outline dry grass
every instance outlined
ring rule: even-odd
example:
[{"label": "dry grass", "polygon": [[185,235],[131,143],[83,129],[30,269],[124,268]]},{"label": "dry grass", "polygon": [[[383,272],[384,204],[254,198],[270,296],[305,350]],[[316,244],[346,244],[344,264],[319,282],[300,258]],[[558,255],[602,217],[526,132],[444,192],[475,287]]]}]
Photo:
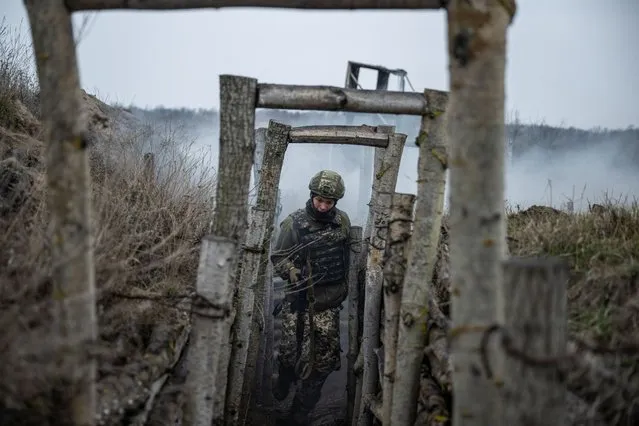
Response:
[{"label": "dry grass", "polygon": [[[190,159],[179,132],[166,133],[140,122],[140,128],[129,132],[105,132],[90,149],[90,160],[93,183],[93,226],[100,337],[99,353],[109,355],[100,361],[100,380],[119,374],[136,360],[146,359],[147,353],[170,347],[176,328],[185,325],[176,318],[185,315],[174,307],[191,291],[195,281],[201,237],[207,232],[211,214],[214,180],[201,160]],[[0,161],[0,348],[4,359],[0,366],[0,424],[47,424],[46,420],[20,416],[29,412],[46,416],[55,399],[49,394],[56,369],[53,363],[56,343],[54,339],[55,309],[53,305],[44,160],[45,150],[37,109],[28,100],[37,99],[32,80],[22,75],[20,43],[8,44],[11,33],[3,23],[0,27]],[[145,171],[143,156],[149,149],[148,140],[162,141],[152,147],[156,159],[156,169],[150,174]],[[107,129],[115,124],[106,122]]]},{"label": "dry grass", "polygon": [[512,255],[533,256],[558,256],[567,260],[571,267],[572,276],[569,288],[570,330],[574,332],[584,334],[594,339],[607,342],[624,340],[632,330],[628,310],[633,300],[637,300],[639,287],[639,204],[623,205],[608,201],[593,208],[587,212],[570,214],[545,207],[534,206],[524,211],[510,213],[508,220],[508,234],[510,238],[510,247]]}]

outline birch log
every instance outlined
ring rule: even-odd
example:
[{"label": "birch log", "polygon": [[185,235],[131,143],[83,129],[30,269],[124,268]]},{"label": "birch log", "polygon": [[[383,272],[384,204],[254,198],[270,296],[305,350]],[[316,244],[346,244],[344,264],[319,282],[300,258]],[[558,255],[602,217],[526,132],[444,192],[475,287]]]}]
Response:
[{"label": "birch log", "polygon": [[453,425],[480,426],[497,424],[497,393],[495,387],[482,372],[479,347],[483,333],[496,320],[496,295],[503,282],[502,260],[505,256],[504,162],[505,146],[504,115],[504,79],[506,48],[506,34],[515,6],[514,0],[485,0],[470,2],[463,0],[451,0],[448,9],[448,42],[451,89],[447,113],[447,131],[450,144],[450,243],[452,324],[450,348],[453,365]]},{"label": "birch log", "polygon": [[[365,402],[374,398],[379,382],[377,359],[374,350],[380,346],[380,320],[382,296],[382,259],[384,251],[391,196],[395,189],[402,155],[406,139],[406,134],[392,134],[389,141],[389,146],[385,150],[379,169],[375,169],[375,179],[378,183],[375,189],[375,198],[371,200],[374,210],[374,218],[370,236],[370,246],[367,254],[363,333],[361,349],[364,353],[364,362],[362,378],[361,400]],[[373,417],[366,404],[360,402],[357,425],[362,426],[372,425]]]},{"label": "birch log", "polygon": [[192,426],[211,426],[217,414],[212,403],[214,397],[220,390],[221,376],[226,376],[226,370],[219,370],[219,353],[215,350],[223,345],[228,337],[228,318],[232,310],[233,288],[232,274],[236,261],[237,242],[232,239],[208,235],[202,241],[196,289],[197,297],[193,304],[193,326],[189,344],[187,363],[188,373],[186,387],[188,397],[186,403],[185,424]]},{"label": "birch log", "polygon": [[382,425],[391,425],[391,408],[396,369],[396,355],[398,328],[403,282],[405,273],[407,244],[412,231],[413,210],[416,196],[412,194],[394,193],[392,197],[387,237],[388,241],[385,248],[385,256],[383,272],[383,300],[385,317],[384,322],[384,336],[383,340],[384,356],[384,363],[382,383]]},{"label": "birch log", "polygon": [[[499,296],[499,322],[504,325],[513,346],[533,357],[551,359],[565,356],[567,352],[567,299],[566,290],[570,271],[568,265],[561,259],[529,259],[515,258],[504,262],[504,283]],[[502,426],[546,425],[553,424],[561,425],[566,424],[566,389],[557,370],[527,364],[524,360],[499,351],[499,365],[502,370],[497,378],[503,385],[500,412]]]},{"label": "birch log", "polygon": [[[260,337],[258,357],[258,362],[256,368],[255,386],[254,387],[256,394],[252,401],[256,404],[262,404],[262,399],[263,371],[264,367],[266,336],[265,330],[266,324],[265,320],[267,316],[260,312],[264,331]],[[260,174],[265,147],[267,128],[260,128],[255,130],[255,146],[253,170],[253,174],[254,188],[259,188]],[[268,283],[269,277],[269,270],[270,262],[267,263],[266,279]],[[265,295],[264,304],[264,309],[267,309],[267,295]]]},{"label": "birch log", "polygon": [[356,394],[356,381],[355,364],[359,350],[359,341],[358,337],[359,323],[358,307],[359,297],[359,291],[358,270],[361,252],[362,227],[358,226],[352,226],[350,230],[350,239],[353,243],[351,248],[348,284],[348,352],[347,359],[348,363],[347,370],[347,420],[350,421],[353,416],[354,406]]},{"label": "birch log", "polygon": [[401,1],[391,0],[316,0],[312,1],[288,0],[65,0],[69,8],[74,11],[85,10],[126,9],[153,9],[157,10],[236,7],[288,8],[319,9],[438,9],[444,7],[445,2],[441,0],[405,0]]},{"label": "birch log", "polygon": [[444,91],[428,97],[431,111],[422,118],[419,138],[418,185],[413,238],[410,239],[406,273],[403,284],[397,347],[397,363],[391,417],[392,425],[411,426],[415,423],[420,380],[420,373],[426,341],[425,325],[429,315],[428,308],[432,290],[432,280],[440,238],[443,213],[447,163],[447,151],[444,119],[447,97]]},{"label": "birch log", "polygon": [[[229,75],[221,75],[219,79],[220,83],[220,134],[215,213],[212,222],[212,235],[230,239],[237,242],[238,251],[244,239],[247,226],[248,196],[250,185],[250,177],[255,147],[254,138],[255,105],[257,81],[254,79]],[[213,423],[220,425],[223,421],[226,397],[227,375],[231,350],[231,327],[234,321],[234,310],[232,310],[221,328],[222,337],[219,345],[210,347],[210,351],[215,354],[218,372],[217,376],[216,391],[209,403],[212,404]],[[192,339],[197,339],[197,330],[206,329],[207,318],[200,316],[193,317],[194,329]],[[204,367],[190,362],[187,381],[197,380],[200,375],[199,369]],[[238,255],[232,259],[233,266],[229,270],[229,282],[236,284],[237,275]]]},{"label": "birch log", "polygon": [[[288,143],[289,126],[271,121],[267,132],[256,203],[248,230],[242,256],[242,266],[240,272],[238,291],[239,305],[233,328],[234,340],[231,356],[226,407],[226,425],[244,425],[257,361],[259,334],[258,324],[255,319],[256,308],[261,309],[264,298],[265,276],[276,205],[278,188],[285,154]],[[256,307],[256,300],[260,301]]]},{"label": "birch log", "polygon": [[[355,398],[352,421],[353,426],[357,424],[359,414],[363,399],[362,394],[363,366],[364,358],[362,340],[363,342],[363,335],[365,316],[365,307],[366,291],[365,287],[368,256],[370,250],[371,236],[373,234],[374,222],[374,201],[377,197],[380,181],[374,177],[372,183],[370,200],[368,204],[368,214],[364,230],[363,229],[362,249],[360,255],[360,265],[358,273],[358,335],[358,352],[354,368],[356,375]],[[386,150],[381,148],[374,149],[373,168],[373,173],[382,169],[382,162]],[[394,132],[394,127],[388,127],[387,130],[390,133]]]},{"label": "birch log", "polygon": [[71,18],[63,0],[38,1],[24,0],[30,24],[40,89],[41,110],[46,126],[47,207],[50,215],[49,234],[51,243],[52,267],[51,275],[56,313],[55,326],[62,345],[58,361],[68,382],[57,393],[61,397],[59,412],[69,424],[86,426],[95,424],[96,404],[96,362],[87,357],[85,345],[93,343],[97,338],[97,323],[95,303],[95,290],[94,251],[91,227],[91,183],[85,135],[86,129],[86,118],[81,109],[80,85]]}]

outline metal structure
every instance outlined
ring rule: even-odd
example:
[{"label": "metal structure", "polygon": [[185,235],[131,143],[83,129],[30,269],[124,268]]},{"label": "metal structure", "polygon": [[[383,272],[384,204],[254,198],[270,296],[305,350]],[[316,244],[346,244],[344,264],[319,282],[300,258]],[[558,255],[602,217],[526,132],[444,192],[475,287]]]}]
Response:
[{"label": "metal structure", "polygon": [[[408,79],[406,70],[400,69],[392,69],[382,66],[352,61],[348,61],[346,69],[345,88],[357,90],[364,89],[359,82],[360,71],[362,68],[377,71],[376,86],[375,90],[382,91],[388,91],[389,80],[391,75],[399,77],[399,91],[405,92],[405,84]],[[367,214],[367,204],[370,197],[370,191],[372,186],[373,172],[373,149],[361,149],[359,156],[359,169],[360,173],[359,178],[358,192],[359,196],[358,201],[358,208],[355,218],[360,219],[365,218]],[[378,116],[383,124],[388,124],[381,114],[377,113]],[[353,124],[353,115],[349,115],[347,119],[348,124]],[[333,157],[333,151],[335,148],[331,145],[329,155],[331,160]]]}]

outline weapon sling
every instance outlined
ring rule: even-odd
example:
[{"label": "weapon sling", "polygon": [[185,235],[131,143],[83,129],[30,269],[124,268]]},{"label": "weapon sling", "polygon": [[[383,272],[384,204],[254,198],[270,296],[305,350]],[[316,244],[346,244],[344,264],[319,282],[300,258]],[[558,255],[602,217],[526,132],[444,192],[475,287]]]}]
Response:
[{"label": "weapon sling", "polygon": [[303,380],[309,377],[313,369],[315,360],[315,325],[314,320],[315,308],[314,310],[315,300],[310,257],[307,257],[306,266],[308,273],[308,286],[305,292],[306,300],[306,304],[308,308],[309,328],[309,359],[307,364],[303,366],[302,359],[302,347],[304,323],[304,311],[298,308],[297,315],[297,361],[295,367],[296,375]]}]

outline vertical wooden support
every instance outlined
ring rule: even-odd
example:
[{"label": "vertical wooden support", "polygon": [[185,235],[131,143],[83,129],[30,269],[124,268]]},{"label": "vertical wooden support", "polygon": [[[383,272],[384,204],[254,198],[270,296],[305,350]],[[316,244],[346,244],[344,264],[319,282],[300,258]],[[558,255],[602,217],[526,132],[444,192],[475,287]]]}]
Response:
[{"label": "vertical wooden support", "polygon": [[[499,320],[504,326],[512,346],[534,358],[550,359],[564,356],[567,352],[567,297],[566,292],[569,275],[569,268],[565,261],[558,259],[515,258],[504,261],[504,281],[499,301]],[[556,368],[545,368],[528,364],[523,360],[498,350],[502,372],[496,376],[496,380],[503,381],[502,417],[500,424],[504,426],[516,426],[566,424],[566,389]]]},{"label": "vertical wooden support", "polygon": [[270,120],[267,134],[256,203],[249,226],[242,255],[242,265],[239,275],[237,315],[233,327],[234,340],[231,355],[226,406],[226,425],[243,425],[246,417],[256,366],[260,331],[254,317],[257,305],[260,309],[264,296],[266,264],[268,260],[271,235],[277,200],[277,195],[283,162],[288,142],[289,126]]},{"label": "vertical wooden support", "polygon": [[208,235],[202,241],[197,280],[197,297],[193,304],[193,326],[190,339],[187,362],[188,374],[186,386],[187,395],[184,424],[194,426],[211,426],[216,415],[212,402],[219,389],[221,375],[226,377],[227,371],[219,369],[219,348],[224,344],[228,334],[229,318],[232,308],[234,285],[232,279],[236,261],[237,241],[227,238]]},{"label": "vertical wooden support", "polygon": [[361,154],[359,158],[359,186],[357,217],[363,221],[366,215],[367,205],[370,200],[368,192],[371,187],[371,183],[373,178],[374,156],[375,149],[369,147],[361,148]]},{"label": "vertical wooden support", "polygon": [[463,0],[450,0],[448,7],[448,48],[450,59],[450,83],[451,89],[447,111],[447,131],[450,144],[450,240],[452,336],[450,343],[454,392],[452,425],[481,426],[497,424],[496,416],[498,396],[494,384],[482,373],[479,347],[484,331],[496,320],[496,295],[503,282],[502,262],[506,254],[505,229],[504,180],[505,140],[504,115],[506,32],[515,10],[515,0],[487,0],[471,2]]},{"label": "vertical wooden support", "polygon": [[385,250],[383,275],[384,334],[383,338],[384,358],[384,374],[382,378],[382,425],[391,425],[391,412],[393,392],[396,370],[397,341],[402,290],[407,260],[408,242],[412,232],[413,211],[416,196],[412,194],[394,193],[392,196],[387,235],[388,240]]},{"label": "vertical wooden support", "polygon": [[419,237],[410,239],[408,251],[407,266],[402,290],[399,327],[397,341],[397,361],[391,419],[393,425],[404,426],[411,426],[415,423],[423,354],[427,336],[424,329],[429,313],[429,301],[432,289],[432,279],[440,236],[443,213],[447,163],[447,147],[445,131],[444,112],[447,99],[447,93],[427,91],[425,95],[428,101],[430,112],[423,116],[417,142],[419,146],[418,183],[414,229],[413,233]]},{"label": "vertical wooden support", "polygon": [[[259,340],[258,362],[256,368],[256,376],[254,379],[254,389],[256,393],[252,401],[255,404],[262,404],[262,392],[265,356],[266,332],[266,319],[268,318],[265,311],[261,313],[264,330],[261,334]],[[254,180],[254,188],[259,188],[260,174],[265,147],[267,128],[259,128],[255,130],[255,144],[256,146],[254,156],[253,174]],[[266,282],[269,283],[270,262],[267,262],[266,277]],[[265,293],[265,297],[262,308],[267,309],[268,302],[266,299],[269,293]]]},{"label": "vertical wooden support", "polygon": [[[220,75],[220,135],[216,201],[216,208],[212,223],[212,234],[221,238],[226,238],[237,243],[238,253],[230,259],[228,282],[236,285],[239,248],[245,236],[247,225],[247,202],[250,183],[250,176],[255,147],[254,140],[254,131],[256,91],[257,83],[256,79],[227,75]],[[190,395],[191,399],[208,398],[190,406],[191,414],[191,420],[203,425],[219,424],[223,423],[226,395],[227,375],[231,350],[231,328],[235,316],[233,308],[228,315],[222,319],[223,325],[219,326],[220,337],[216,344],[211,343],[207,350],[216,366],[210,367],[199,362],[197,358],[188,361],[187,383],[192,387],[197,386],[197,381],[208,374],[214,368],[216,391],[208,396]],[[192,341],[206,340],[207,327],[211,326],[211,319],[197,314],[193,319]],[[210,404],[212,410],[198,411],[194,407]],[[207,415],[213,416],[210,420]]]},{"label": "vertical wooden support", "polygon": [[69,424],[88,426],[95,424],[96,398],[95,386],[96,374],[96,362],[87,356],[85,345],[97,340],[97,321],[95,303],[95,290],[94,251],[91,227],[91,182],[85,136],[86,122],[82,109],[78,68],[70,14],[63,0],[38,1],[25,0],[30,26],[40,88],[41,111],[46,123],[47,204],[50,214],[49,231],[52,260],[52,279],[55,309],[55,326],[63,347],[58,362],[69,382],[56,392],[63,397],[58,416],[65,417]]},{"label": "vertical wooden support", "polygon": [[155,183],[155,173],[156,169],[155,160],[155,155],[152,153],[145,153],[143,157],[143,174],[145,183],[148,185]]},{"label": "vertical wooden support", "polygon": [[363,332],[361,349],[364,362],[363,366],[361,398],[357,422],[358,426],[372,426],[373,417],[367,404],[375,395],[379,379],[377,358],[375,352],[380,343],[380,320],[382,296],[382,259],[384,251],[391,196],[395,189],[400,164],[406,138],[405,134],[392,134],[389,138],[389,144],[384,153],[380,168],[375,170],[375,178],[378,183],[372,202],[374,210],[374,218],[370,235],[370,246],[367,254]]},{"label": "vertical wooden support", "polygon": [[356,388],[356,378],[354,366],[359,350],[359,317],[358,313],[359,291],[358,272],[360,261],[360,257],[362,250],[361,242],[362,238],[362,226],[352,226],[350,230],[350,240],[354,242],[351,248],[349,271],[348,284],[348,352],[347,359],[348,363],[347,372],[347,421],[350,422],[353,416],[355,406]]}]

